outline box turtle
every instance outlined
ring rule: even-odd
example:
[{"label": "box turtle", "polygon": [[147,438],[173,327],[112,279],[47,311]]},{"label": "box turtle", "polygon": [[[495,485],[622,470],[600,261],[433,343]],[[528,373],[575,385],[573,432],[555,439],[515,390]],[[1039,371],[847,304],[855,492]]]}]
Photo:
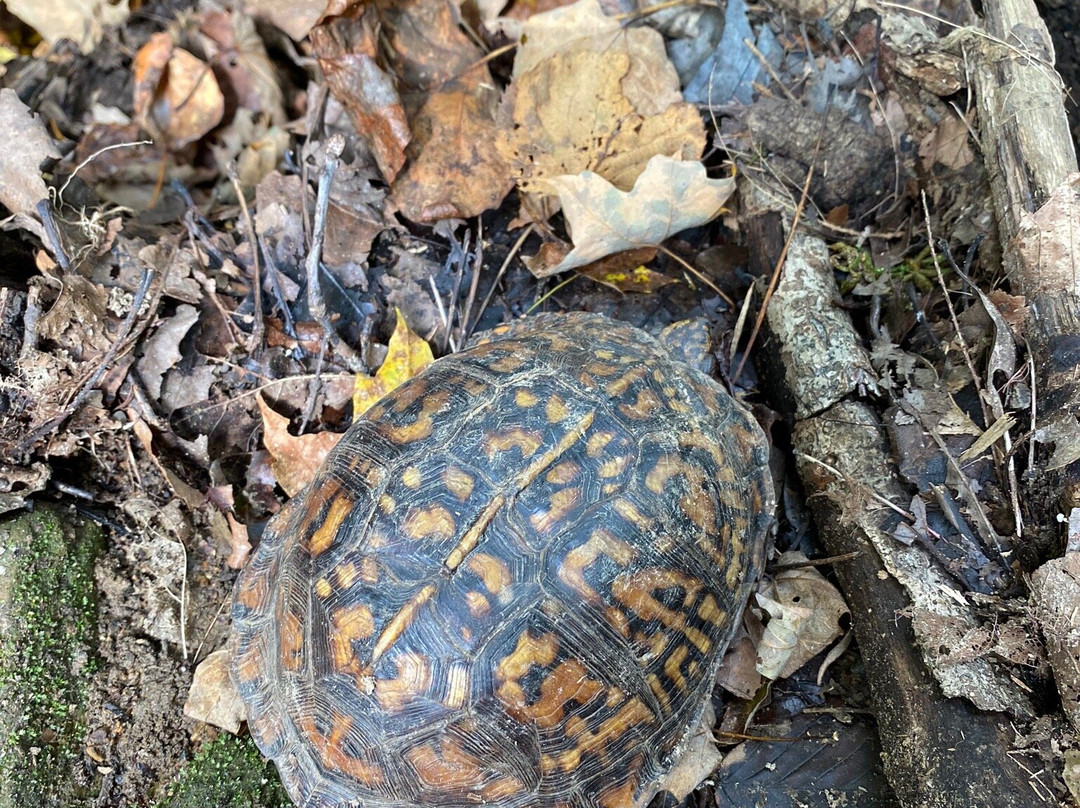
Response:
[{"label": "box turtle", "polygon": [[542,808],[627,808],[646,805],[682,753],[710,698],[718,666],[759,570],[773,502],[765,436],[755,422],[720,386],[643,331],[596,314],[536,316],[490,332],[465,350],[436,362],[381,400],[353,424],[308,488],[274,517],[236,586],[233,677],[246,704],[250,730],[261,751],[275,761],[291,798],[303,807],[348,805],[376,808],[492,806]]}]

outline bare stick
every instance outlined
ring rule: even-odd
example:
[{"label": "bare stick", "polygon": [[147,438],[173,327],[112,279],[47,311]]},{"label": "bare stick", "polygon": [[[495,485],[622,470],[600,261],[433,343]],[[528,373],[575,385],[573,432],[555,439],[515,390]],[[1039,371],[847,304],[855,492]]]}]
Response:
[{"label": "bare stick", "polygon": [[265,328],[261,295],[262,275],[260,264],[259,242],[255,229],[255,225],[249,210],[243,190],[236,171],[235,162],[228,166],[228,175],[235,190],[248,233],[253,266],[253,321],[252,332],[248,346],[249,354],[254,352],[264,343]]},{"label": "bare stick", "polygon": [[364,364],[359,354],[339,336],[328,315],[322,295],[319,270],[325,231],[330,189],[344,145],[344,138],[339,134],[335,134],[327,141],[325,162],[320,175],[311,241],[306,263],[307,292],[309,309],[349,368],[355,372],[363,371]]}]

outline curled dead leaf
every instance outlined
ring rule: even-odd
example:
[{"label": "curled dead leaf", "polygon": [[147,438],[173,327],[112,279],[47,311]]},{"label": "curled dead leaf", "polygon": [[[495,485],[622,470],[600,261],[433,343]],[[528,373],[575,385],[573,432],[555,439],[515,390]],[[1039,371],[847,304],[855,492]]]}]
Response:
[{"label": "curled dead leaf", "polygon": [[182,48],[176,48],[170,35],[163,32],[155,34],[136,54],[132,66],[135,85],[134,104],[136,118],[144,128],[156,137],[164,137],[170,149],[177,149],[198,140],[218,125],[224,116],[224,97],[209,65]]},{"label": "curled dead leaf", "polygon": [[356,130],[367,142],[386,181],[393,182],[405,161],[405,148],[411,138],[410,128],[393,78],[377,64],[377,21],[374,7],[370,7],[360,19],[338,18],[311,30],[310,40],[313,51],[325,76],[329,90],[348,112]]},{"label": "curled dead leaf", "polygon": [[[800,567],[781,571],[770,585],[757,593],[757,603],[771,616],[758,649],[759,662],[757,669],[763,676],[774,680],[792,675],[805,663],[836,640],[842,633],[838,620],[850,612],[840,593],[822,574],[812,567]],[[780,556],[780,566],[807,562],[801,553],[790,551]]]}]

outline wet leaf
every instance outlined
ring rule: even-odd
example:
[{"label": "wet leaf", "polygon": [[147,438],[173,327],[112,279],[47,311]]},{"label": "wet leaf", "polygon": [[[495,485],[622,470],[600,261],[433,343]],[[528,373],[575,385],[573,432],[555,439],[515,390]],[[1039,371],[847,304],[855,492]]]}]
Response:
[{"label": "wet leaf", "polygon": [[658,245],[674,233],[706,223],[720,214],[735,185],[733,178],[710,179],[701,163],[675,160],[665,156],[651,158],[647,167],[629,192],[621,191],[595,173],[587,171],[575,176],[553,177],[544,184],[558,194],[575,248],[554,266],[540,261],[527,262],[531,271],[541,277],[584,266],[603,257],[627,250]]},{"label": "wet leaf", "polygon": [[356,377],[353,399],[354,417],[359,417],[373,404],[403,383],[414,376],[434,361],[432,352],[428,343],[411,331],[399,309],[395,330],[389,341],[387,356],[374,377],[360,375]]},{"label": "wet leaf", "polygon": [[169,147],[176,149],[198,140],[218,125],[224,114],[224,97],[209,65],[185,50],[175,47],[169,33],[157,33],[136,53],[132,68],[135,82],[134,103],[136,118],[151,134],[165,138]]},{"label": "wet leaf", "polygon": [[295,495],[311,482],[329,452],[341,440],[342,434],[326,432],[297,436],[288,433],[289,419],[273,411],[260,394],[258,402],[264,428],[263,443],[270,455],[270,464],[278,483],[290,497]]}]

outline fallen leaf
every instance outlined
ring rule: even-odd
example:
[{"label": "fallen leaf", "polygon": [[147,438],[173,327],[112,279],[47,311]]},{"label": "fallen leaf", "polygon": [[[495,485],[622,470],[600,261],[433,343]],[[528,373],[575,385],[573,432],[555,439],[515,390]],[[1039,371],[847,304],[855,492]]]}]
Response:
[{"label": "fallen leaf", "polygon": [[432,222],[449,218],[469,218],[497,207],[513,186],[510,170],[493,146],[497,133],[496,115],[498,96],[486,65],[479,65],[460,78],[447,83],[432,93],[412,121],[413,140],[407,149],[412,161],[395,183],[391,199],[406,217],[415,222]]},{"label": "fallen leaf", "polygon": [[108,309],[108,291],[102,286],[74,272],[63,276],[63,285],[59,296],[48,311],[41,318],[38,324],[39,337],[55,342],[77,359],[82,359],[105,352],[111,344],[116,323],[110,316]]},{"label": "fallen leaf", "polygon": [[175,47],[170,35],[164,32],[156,34],[136,53],[132,67],[135,84],[134,105],[136,117],[147,131],[166,139],[170,148],[176,149],[198,140],[218,125],[224,116],[224,97],[209,65],[182,48]]},{"label": "fallen leaf", "polygon": [[375,7],[370,5],[360,19],[338,18],[311,30],[310,39],[312,50],[325,76],[329,90],[348,112],[358,134],[366,140],[386,181],[393,182],[405,161],[405,148],[411,137],[408,121],[393,78],[376,63],[378,42],[377,21]]},{"label": "fallen leaf", "polygon": [[294,496],[310,483],[330,451],[341,440],[342,434],[326,432],[297,436],[288,433],[289,419],[273,411],[260,394],[257,399],[263,423],[263,443],[270,455],[270,465],[279,484],[290,497]]},{"label": "fallen leaf", "polygon": [[39,0],[4,0],[7,10],[37,31],[46,42],[53,44],[62,39],[68,39],[78,44],[83,53],[89,53],[100,42],[106,27],[120,26],[127,20],[130,13],[128,0],[113,2],[109,0],[50,0],[46,3]]},{"label": "fallen leaf", "polygon": [[650,293],[678,281],[643,265],[655,257],[657,249],[645,247],[615,254],[579,268],[578,273],[598,283],[603,284],[623,293]]},{"label": "fallen leaf", "polygon": [[359,417],[377,401],[414,376],[434,361],[430,345],[410,330],[404,317],[398,309],[396,326],[388,344],[387,355],[375,376],[357,375],[353,395],[353,405],[354,417]]},{"label": "fallen leaf", "polygon": [[15,90],[6,87],[0,91],[0,137],[5,145],[0,152],[0,202],[14,214],[31,212],[38,202],[46,198],[47,192],[40,167],[45,160],[60,156],[43,123],[19,98]]},{"label": "fallen leaf", "polygon": [[461,30],[458,4],[449,0],[385,0],[379,4],[379,19],[382,25],[381,34],[389,45],[387,54],[388,66],[399,80],[405,107],[411,120],[427,98],[428,93],[438,90],[442,85],[464,74],[483,58],[484,52]]},{"label": "fallen leaf", "polygon": [[247,0],[246,9],[252,16],[269,22],[297,41],[304,39],[316,24],[325,17],[342,13],[345,3],[341,0]]},{"label": "fallen leaf", "polygon": [[574,240],[574,249],[555,265],[540,266],[535,261],[528,266],[538,278],[583,266],[606,256],[631,249],[656,246],[675,233],[706,223],[719,215],[735,187],[734,178],[709,179],[701,162],[683,161],[660,155],[652,158],[629,192],[623,192],[593,172],[587,170],[576,176],[553,177],[545,181],[545,185],[558,194],[568,228]]},{"label": "fallen leaf", "polygon": [[[919,154],[923,168],[928,171],[936,164],[940,164],[946,168],[953,170],[960,170],[974,161],[974,154],[969,144],[969,139],[972,128],[971,120],[955,116],[945,117],[919,144]],[[974,116],[974,109],[968,115]]]},{"label": "fallen leaf", "polygon": [[[843,633],[838,622],[849,610],[840,593],[818,570],[812,567],[799,567],[780,571],[770,586],[762,588],[757,594],[757,604],[771,615],[758,649],[759,663],[756,669],[765,677],[774,680],[792,675],[806,662],[835,641]],[[790,551],[783,554],[778,562],[781,566],[807,562],[801,553]]]},{"label": "fallen leaf", "polygon": [[232,652],[228,647],[210,653],[195,669],[188,696],[183,708],[184,715],[195,720],[211,724],[234,734],[239,732],[241,723],[246,717],[245,706],[229,674]]},{"label": "fallen leaf", "polygon": [[180,305],[173,316],[165,320],[145,343],[143,349],[143,354],[136,364],[139,376],[155,404],[161,396],[163,379],[165,372],[176,365],[182,357],[179,348],[181,341],[198,319],[200,313],[194,306]]},{"label": "fallen leaf", "polygon": [[618,22],[604,17],[594,0],[585,1],[531,18],[525,29],[525,45],[515,61],[515,78],[505,94],[500,114],[504,129],[495,146],[514,171],[521,190],[545,194],[544,179],[590,170],[624,191],[630,189],[653,155],[676,155],[686,160],[699,158],[705,144],[704,127],[696,107],[683,102],[678,87],[678,76],[666,55],[662,35],[649,28],[622,29]]},{"label": "fallen leaf", "polygon": [[522,42],[515,59],[512,75],[515,79],[556,55],[579,46],[585,42],[600,41],[604,37],[609,41],[620,34],[622,26],[619,20],[605,15],[596,0],[581,0],[581,1],[542,13],[532,15],[522,28]]},{"label": "fallen leaf", "polygon": [[200,30],[206,37],[207,57],[224,76],[237,105],[253,114],[264,114],[272,123],[284,123],[283,92],[277,80],[276,69],[256,28],[253,18],[238,11],[210,11],[203,15]]}]

